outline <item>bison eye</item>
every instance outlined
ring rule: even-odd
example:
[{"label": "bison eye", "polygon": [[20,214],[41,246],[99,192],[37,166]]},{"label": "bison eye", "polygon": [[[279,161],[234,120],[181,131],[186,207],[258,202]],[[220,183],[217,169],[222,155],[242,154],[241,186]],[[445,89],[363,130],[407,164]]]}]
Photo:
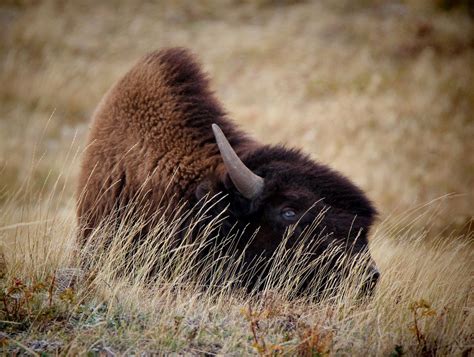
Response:
[{"label": "bison eye", "polygon": [[296,212],[291,208],[285,208],[281,211],[281,215],[284,219],[289,220],[293,220],[296,216]]}]

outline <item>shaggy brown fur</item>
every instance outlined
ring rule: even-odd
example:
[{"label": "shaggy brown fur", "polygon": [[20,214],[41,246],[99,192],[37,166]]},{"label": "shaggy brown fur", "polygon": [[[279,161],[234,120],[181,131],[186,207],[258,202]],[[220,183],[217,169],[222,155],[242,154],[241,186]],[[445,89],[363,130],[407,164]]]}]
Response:
[{"label": "shaggy brown fur", "polygon": [[194,194],[197,185],[211,173],[223,174],[223,165],[211,129],[211,123],[218,123],[239,155],[254,144],[234,127],[209,89],[208,82],[191,54],[184,49],[174,48],[151,53],[140,60],[105,96],[94,113],[88,147],[85,153],[79,183],[79,199],[78,211],[79,223],[86,237],[116,206],[118,201],[124,203],[136,198],[140,191],[146,194],[146,203],[157,208],[160,202],[181,199],[188,201]]}]

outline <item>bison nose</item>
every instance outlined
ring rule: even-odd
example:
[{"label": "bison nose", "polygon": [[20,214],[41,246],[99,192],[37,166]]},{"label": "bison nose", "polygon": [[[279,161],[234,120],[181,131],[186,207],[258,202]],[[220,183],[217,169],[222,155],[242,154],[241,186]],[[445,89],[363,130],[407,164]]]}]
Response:
[{"label": "bison nose", "polygon": [[378,269],[375,265],[373,265],[368,268],[368,271],[365,279],[363,285],[363,290],[365,294],[370,295],[374,292],[375,288],[380,277],[380,273]]},{"label": "bison nose", "polygon": [[380,272],[376,266],[372,266],[370,269],[369,274],[369,279],[375,283],[379,280],[380,276]]},{"label": "bison nose", "polygon": [[370,289],[368,290],[373,290],[375,287],[380,277],[380,272],[376,266],[371,266],[369,269],[369,270],[366,282],[367,286]]}]

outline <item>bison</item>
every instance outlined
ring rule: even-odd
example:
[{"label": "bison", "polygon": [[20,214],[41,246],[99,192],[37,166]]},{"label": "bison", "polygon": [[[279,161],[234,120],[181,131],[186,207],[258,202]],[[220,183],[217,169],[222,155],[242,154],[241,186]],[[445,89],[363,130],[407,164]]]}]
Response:
[{"label": "bison", "polygon": [[[172,48],[153,52],[145,56],[107,92],[99,104],[93,116],[88,145],[83,158],[79,181],[77,213],[81,242],[85,241],[95,229],[110,215],[120,216],[120,209],[142,194],[143,214],[152,216],[158,207],[183,202],[190,208],[198,206],[204,197],[222,193],[222,199],[208,211],[211,218],[226,212],[219,234],[224,236],[232,229],[243,231],[236,249],[245,249],[244,264],[251,265],[257,258],[270,259],[291,226],[294,238],[286,242],[291,247],[323,211],[323,217],[310,234],[319,238],[319,244],[307,248],[315,258],[336,243],[345,247],[344,254],[354,258],[368,251],[367,235],[376,215],[376,210],[365,194],[345,177],[322,164],[315,162],[297,149],[261,144],[244,133],[229,119],[209,87],[209,81],[192,54],[186,49]],[[374,265],[370,280],[375,283],[379,275]],[[246,277],[254,286],[257,280],[254,274]],[[147,229],[139,234],[146,235]]]}]

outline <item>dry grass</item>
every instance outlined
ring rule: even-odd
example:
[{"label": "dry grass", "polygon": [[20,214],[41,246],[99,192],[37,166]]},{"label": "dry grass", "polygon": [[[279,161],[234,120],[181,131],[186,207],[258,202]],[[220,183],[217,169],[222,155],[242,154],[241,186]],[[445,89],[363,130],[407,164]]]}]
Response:
[{"label": "dry grass", "polygon": [[[468,224],[472,223],[474,171],[474,30],[472,20],[460,11],[443,12],[420,0],[398,4],[379,1],[350,2],[256,1],[207,1],[192,2],[133,2],[53,1],[34,2],[12,1],[0,6],[0,238],[7,263],[1,261],[0,346],[6,350],[72,353],[132,353],[160,351],[189,353],[322,355],[329,354],[469,354],[473,346],[473,237]],[[353,281],[348,281],[343,294],[314,303],[307,299],[287,300],[288,289],[280,285],[280,294],[270,292],[255,298],[226,288],[203,290],[188,282],[199,282],[184,257],[194,254],[193,248],[173,258],[177,267],[150,288],[140,272],[131,277],[114,278],[112,266],[122,245],[91,260],[99,268],[68,290],[67,278],[76,262],[74,247],[74,190],[80,153],[86,136],[88,117],[107,88],[142,54],[156,48],[180,45],[194,49],[213,78],[216,91],[233,118],[263,142],[298,146],[352,178],[365,189],[381,211],[381,219],[371,241],[371,250],[384,275],[372,299],[361,301],[353,295]],[[164,242],[174,224],[168,222],[161,232]]]},{"label": "dry grass", "polygon": [[[305,256],[298,255],[281,265],[287,252],[279,250],[272,269],[273,280],[261,294],[250,294],[231,288],[229,282],[238,277],[231,255],[221,255],[220,260],[195,261],[204,244],[213,244],[217,222],[204,231],[202,237],[192,243],[186,240],[178,246],[171,245],[183,214],[172,221],[160,221],[155,231],[131,260],[126,254],[133,232],[140,229],[140,222],[112,233],[106,225],[90,239],[114,233],[113,245],[105,247],[95,244],[93,250],[76,251],[72,243],[75,232],[72,216],[61,216],[62,207],[57,207],[55,199],[22,212],[21,220],[24,224],[16,225],[18,210],[13,203],[4,205],[0,234],[3,238],[6,264],[3,269],[0,315],[4,351],[29,351],[76,354],[90,352],[101,353],[118,352],[128,354],[161,352],[239,354],[282,354],[319,355],[348,353],[358,355],[416,354],[433,355],[467,354],[472,347],[472,329],[474,321],[472,311],[473,257],[473,236],[430,237],[426,242],[426,232],[421,232],[405,221],[415,221],[422,215],[436,215],[433,209],[421,208],[399,219],[400,225],[382,223],[371,241],[371,250],[382,272],[382,278],[372,297],[362,298],[358,292],[366,265],[360,264],[352,268],[351,273],[336,296],[329,295],[294,298],[291,284],[303,274],[307,264],[301,264]],[[215,271],[217,278],[203,288],[205,272],[201,268]],[[89,271],[84,273],[76,268],[79,255],[89,263]],[[159,273],[151,283],[146,274],[157,263]]]}]

